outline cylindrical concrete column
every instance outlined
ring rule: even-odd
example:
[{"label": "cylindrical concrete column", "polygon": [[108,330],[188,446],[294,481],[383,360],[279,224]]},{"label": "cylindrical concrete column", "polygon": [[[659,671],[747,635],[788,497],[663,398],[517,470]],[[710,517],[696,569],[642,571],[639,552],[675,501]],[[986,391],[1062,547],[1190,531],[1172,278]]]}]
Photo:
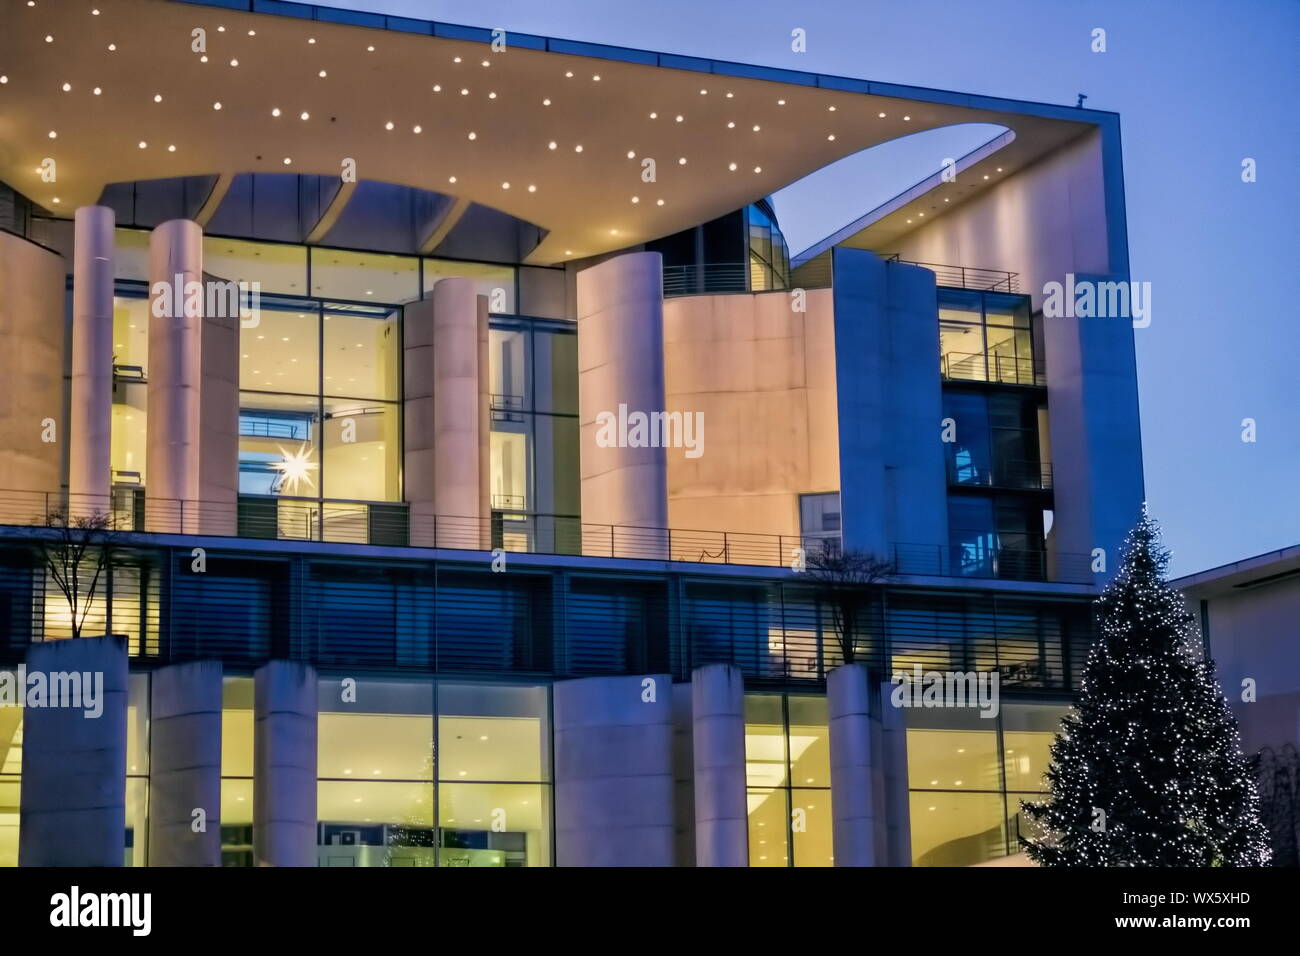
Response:
[{"label": "cylindrical concrete column", "polygon": [[149,861],[150,866],[221,866],[220,808],[221,772],[222,666],[220,661],[199,661],[160,668],[152,675],[150,744]]},{"label": "cylindrical concrete column", "polygon": [[254,673],[254,808],[253,847],[255,866],[317,866],[317,682],[315,669],[298,661],[270,661]]},{"label": "cylindrical concrete column", "polygon": [[697,866],[748,866],[748,835],[743,676],[739,668],[728,664],[713,664],[694,669],[692,676],[692,717],[693,725],[695,842]]},{"label": "cylindrical concrete column", "polygon": [[487,303],[469,278],[451,277],[438,281],[428,299],[407,304],[404,311],[405,415],[405,486],[411,514],[411,541],[412,545],[483,549],[490,541],[488,482],[490,427]]},{"label": "cylindrical concrete column", "polygon": [[[662,274],[662,256],[657,253],[642,252],[622,254],[579,272],[577,278],[577,302],[581,452],[581,505],[584,525],[608,525],[629,530],[611,532],[609,549],[620,557],[657,557],[666,553],[666,536],[655,532],[668,525],[666,449],[652,438],[651,414],[665,412]],[[639,436],[634,415],[645,417]],[[594,541],[600,537],[598,531],[587,528]]]},{"label": "cylindrical concrete column", "polygon": [[26,657],[27,677],[42,673],[50,696],[45,706],[24,708],[19,854],[21,866],[123,866],[125,855],[125,823],[128,669],[126,643],[120,636],[42,642],[30,646]]},{"label": "cylindrical concrete column", "polygon": [[562,866],[673,866],[674,860],[673,692],[669,675],[584,678],[554,684],[556,862]]},{"label": "cylindrical concrete column", "polygon": [[74,231],[73,299],[71,345],[71,394],[69,432],[69,508],[74,516],[110,512],[112,398],[114,278],[113,256],[115,217],[112,209],[102,206],[87,206],[76,209]]},{"label": "cylindrical concrete column", "polygon": [[[170,220],[154,228],[150,241],[150,308],[148,347],[148,427],[146,449],[147,492],[146,529],[163,532],[198,531],[197,522],[191,523],[185,511],[197,517],[200,481],[202,314],[202,269],[202,229],[190,220]],[[197,298],[186,293],[199,289]]]},{"label": "cylindrical concrete column", "polygon": [[832,670],[827,678],[834,860],[835,866],[872,866],[876,864],[875,802],[872,760],[869,680],[866,665],[846,664]]},{"label": "cylindrical concrete column", "polygon": [[881,763],[883,767],[884,806],[883,810],[887,849],[885,864],[892,866],[911,866],[910,819],[910,802],[906,726],[906,710],[890,705],[892,691],[898,686],[890,682],[880,684]]}]

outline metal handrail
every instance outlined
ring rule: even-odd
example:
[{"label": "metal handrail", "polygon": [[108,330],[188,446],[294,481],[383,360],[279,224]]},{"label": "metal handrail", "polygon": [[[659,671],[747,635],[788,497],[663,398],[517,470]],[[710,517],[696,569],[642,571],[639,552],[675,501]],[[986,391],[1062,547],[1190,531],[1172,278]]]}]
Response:
[{"label": "metal handrail", "polygon": [[1032,385],[1046,385],[1045,364],[1039,360],[1009,356],[994,352],[982,352],[974,353],[949,351],[940,353],[941,374],[944,379],[970,381],[984,381],[1005,384]]},{"label": "metal handrail", "polygon": [[[403,502],[369,502],[252,496],[224,502],[146,498],[141,514],[136,495],[68,495],[62,492],[0,491],[0,526],[46,528],[51,513],[65,509],[71,516],[105,514],[114,530],[149,534],[313,541],[348,544],[483,551],[507,547],[501,524],[491,516],[473,517],[426,513]],[[527,553],[765,567],[792,567],[812,550],[827,548],[825,537],[590,523],[573,516],[532,514],[526,528],[510,528],[509,549]],[[1001,559],[979,565],[940,546],[893,545],[897,573],[965,577],[998,577],[1090,583],[1091,578],[1075,572],[1090,556],[1000,550]],[[1064,566],[1072,577],[1060,576]]]},{"label": "metal handrail", "polygon": [[935,273],[937,284],[945,287],[1016,294],[1019,290],[1018,273],[1009,271],[916,261],[902,259],[897,252],[882,257],[886,263],[898,263],[919,266]]}]

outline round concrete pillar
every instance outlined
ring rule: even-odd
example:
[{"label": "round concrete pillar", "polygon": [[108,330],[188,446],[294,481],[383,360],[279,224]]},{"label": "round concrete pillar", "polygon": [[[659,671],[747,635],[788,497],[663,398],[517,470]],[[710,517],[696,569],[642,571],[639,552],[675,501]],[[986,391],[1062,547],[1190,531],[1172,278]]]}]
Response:
[{"label": "round concrete pillar", "polygon": [[74,242],[70,420],[69,425],[69,506],[73,514],[107,513],[110,509],[108,497],[111,485],[110,455],[111,451],[113,342],[114,240],[115,215],[109,207],[87,206],[75,210]]},{"label": "round concrete pillar", "polygon": [[202,341],[202,308],[186,308],[187,294],[197,288],[202,302],[202,229],[190,220],[170,220],[154,228],[150,241],[150,308],[148,348],[148,428],[146,450],[146,469],[148,477],[146,516],[149,530],[178,532],[186,529],[182,520],[184,508],[196,514],[199,495],[200,393]]},{"label": "round concrete pillar", "polygon": [[832,670],[827,677],[834,861],[835,866],[876,866],[876,813],[872,759],[868,669],[863,664],[846,664]]},{"label": "round concrete pillar", "polygon": [[692,674],[695,841],[697,866],[748,866],[748,820],[746,796],[746,773],[743,677],[739,668],[728,664],[712,664],[695,669]]},{"label": "round concrete pillar", "polygon": [[[647,417],[665,411],[662,275],[662,256],[654,252],[625,253],[579,272],[577,280],[582,517],[585,525],[611,525],[630,530],[611,535],[615,556],[658,557],[667,542],[652,530],[668,527],[666,448],[636,443],[632,428],[624,430],[621,423],[638,413]],[[609,442],[611,421],[617,423],[618,441]]]}]

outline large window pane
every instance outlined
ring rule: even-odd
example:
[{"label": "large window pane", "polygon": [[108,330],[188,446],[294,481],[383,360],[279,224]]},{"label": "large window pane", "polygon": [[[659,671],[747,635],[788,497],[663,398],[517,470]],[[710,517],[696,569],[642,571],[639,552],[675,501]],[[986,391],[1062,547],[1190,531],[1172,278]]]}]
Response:
[{"label": "large window pane", "polygon": [[793,805],[791,813],[794,856],[794,865],[798,867],[824,867],[833,865],[833,843],[831,793],[825,789],[795,789],[791,791]]},{"label": "large window pane", "polygon": [[23,707],[0,707],[0,868],[17,866],[18,858],[20,810],[20,792],[22,761],[22,745]]},{"label": "large window pane", "polygon": [[351,399],[326,398],[323,430],[325,446],[323,493],[325,498],[364,501],[396,501],[401,499],[399,450],[401,445],[399,405]]},{"label": "large window pane", "polygon": [[320,410],[318,398],[244,392],[240,397],[239,490],[241,494],[317,497],[320,489]]},{"label": "large window pane", "polygon": [[967,866],[1003,856],[1007,853],[1003,794],[923,792],[912,792],[910,796],[911,839],[913,866]]},{"label": "large window pane", "polygon": [[534,347],[533,364],[535,406],[537,411],[573,415],[578,414],[577,359],[577,336],[571,332],[536,329],[533,336]]},{"label": "large window pane", "polygon": [[753,867],[788,866],[788,823],[790,816],[787,803],[789,790],[783,789],[752,789],[748,790],[749,865]]},{"label": "large window pane", "polygon": [[491,505],[494,510],[511,511],[530,511],[528,444],[528,435],[521,431],[504,431],[492,430],[490,437],[490,483]]},{"label": "large window pane", "polygon": [[1002,791],[1002,783],[997,747],[996,720],[981,718],[975,714],[946,709],[940,712],[914,709],[907,710],[908,783],[911,789]]},{"label": "large window pane", "polygon": [[312,248],[311,253],[312,295],[324,298],[335,298],[360,302],[399,304],[414,300],[420,297],[418,262],[416,258],[374,253],[362,253],[323,248]]},{"label": "large window pane", "polygon": [[324,369],[323,388],[326,393],[351,397],[390,400],[399,400],[398,361],[400,353],[399,312],[379,310],[349,310],[326,304],[324,319]]},{"label": "large window pane", "polygon": [[830,787],[830,763],[827,702],[825,697],[799,697],[791,696],[788,700],[789,716],[789,749],[791,764],[791,780],[795,787]]},{"label": "large window pane", "polygon": [[439,779],[446,781],[546,781],[550,774],[548,707],[546,687],[442,683],[438,690]]},{"label": "large window pane", "polygon": [[299,296],[307,295],[307,247],[288,244],[260,243],[206,236],[203,242],[203,264],[205,273],[223,279],[238,282],[257,283],[260,293],[280,293]]},{"label": "large window pane", "polygon": [[313,395],[319,393],[319,317],[315,308],[307,304],[264,300],[255,326],[240,328],[240,386],[245,389]]},{"label": "large window pane", "polygon": [[541,785],[469,783],[440,784],[438,791],[440,838],[439,865],[457,867],[548,866],[551,861],[549,787]]},{"label": "large window pane", "polygon": [[321,780],[318,785],[318,865],[325,867],[428,866],[433,864],[432,832],[433,824],[433,787],[427,782],[385,782],[373,780]]},{"label": "large window pane", "polygon": [[1044,776],[1050,765],[1050,747],[1060,727],[1060,720],[1071,709],[1067,706],[1043,704],[1005,704],[1002,709],[1003,729],[1003,742],[1007,788],[1014,791],[1046,791],[1047,785]]},{"label": "large window pane", "polygon": [[779,694],[745,696],[745,728],[746,774],[748,787],[766,789],[783,786],[787,781],[787,740],[785,731],[782,699]]}]

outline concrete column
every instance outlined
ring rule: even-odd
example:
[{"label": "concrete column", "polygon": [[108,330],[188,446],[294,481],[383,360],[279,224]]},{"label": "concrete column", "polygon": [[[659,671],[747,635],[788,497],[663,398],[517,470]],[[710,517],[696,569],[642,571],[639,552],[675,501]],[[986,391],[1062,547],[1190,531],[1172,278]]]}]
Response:
[{"label": "concrete column", "polygon": [[554,684],[556,861],[561,866],[673,866],[674,860],[673,690],[669,675],[587,678]]},{"label": "concrete column", "polygon": [[876,814],[871,746],[871,722],[869,714],[869,685],[867,668],[860,664],[849,664],[834,668],[827,677],[834,860],[836,866],[876,866],[875,828]]},{"label": "concrete column", "polygon": [[910,828],[910,795],[908,777],[908,758],[906,728],[906,710],[891,705],[891,693],[896,685],[887,681],[880,684],[880,752],[883,782],[883,818],[877,826],[884,831],[886,851],[882,861],[888,866],[911,866]]},{"label": "concrete column", "polygon": [[294,661],[272,660],[255,672],[254,805],[253,841],[256,866],[317,866],[317,679],[314,667]]},{"label": "concrete column", "polygon": [[[894,544],[911,546],[902,555],[929,565],[911,569],[938,574],[940,549],[948,547],[944,446],[939,439],[942,415],[942,384],[937,366],[939,350],[935,275],[927,269],[903,264],[887,264],[867,250],[833,249],[835,346],[840,454],[842,529],[844,547],[891,558]],[[904,572],[910,568],[900,555]]]},{"label": "concrete column", "polygon": [[[224,309],[215,314],[205,314],[202,321],[201,341],[200,420],[198,468],[199,482],[198,532],[203,534],[234,535],[237,531],[240,321],[238,312],[223,315]],[[186,531],[192,530],[187,511]]]},{"label": "concrete column", "polygon": [[61,370],[64,366],[65,260],[60,255],[17,236],[0,232],[0,369],[0,489],[26,494],[8,495],[0,507],[0,519],[24,525],[48,509],[58,508],[63,477],[63,450],[68,447],[68,427]]},{"label": "concrete column", "polygon": [[202,316],[184,308],[186,288],[192,283],[202,284],[202,229],[190,220],[170,220],[154,228],[150,241],[150,307],[148,347],[148,426],[146,452],[147,489],[146,528],[151,531],[179,533],[197,531],[197,513],[200,494],[199,450],[201,422]]},{"label": "concrete column", "polygon": [[695,779],[694,795],[696,862],[698,866],[748,866],[748,827],[744,722],[744,681],[740,669],[730,664],[713,664],[697,668],[692,673],[693,744]]},{"label": "concrete column", "polygon": [[110,207],[88,206],[76,209],[74,231],[71,405],[69,419],[69,506],[73,514],[107,513],[110,509],[111,455],[114,277],[113,259],[115,216]]},{"label": "concrete column", "polygon": [[[221,866],[220,808],[221,774],[222,665],[220,661],[198,661],[161,668],[153,673],[151,693],[149,835],[150,866]],[[202,830],[196,832],[195,810],[201,811]]]},{"label": "concrete column", "polygon": [[[610,548],[616,555],[628,557],[666,557],[666,537],[655,532],[668,526],[667,487],[667,453],[664,447],[602,447],[597,441],[606,413],[618,421],[622,405],[627,415],[665,412],[662,259],[659,253],[639,252],[620,255],[581,271],[577,277],[577,299],[580,427],[581,431],[581,505],[584,524],[617,526]],[[587,529],[596,540],[602,532]]]},{"label": "concrete column", "polygon": [[411,513],[411,544],[421,546],[484,548],[490,546],[489,498],[490,426],[488,355],[489,328],[486,298],[478,295],[473,281],[461,276],[439,280],[428,299],[406,304],[404,314],[405,415],[405,485]]},{"label": "concrete column", "polygon": [[[123,866],[125,855],[125,822],[128,666],[125,640],[115,636],[43,642],[30,646],[25,660],[29,679],[36,673],[44,674],[52,691],[47,706],[24,709],[19,855],[21,866]],[[54,685],[81,686],[73,699],[54,695]],[[69,681],[51,679],[54,675],[68,675]]]}]

